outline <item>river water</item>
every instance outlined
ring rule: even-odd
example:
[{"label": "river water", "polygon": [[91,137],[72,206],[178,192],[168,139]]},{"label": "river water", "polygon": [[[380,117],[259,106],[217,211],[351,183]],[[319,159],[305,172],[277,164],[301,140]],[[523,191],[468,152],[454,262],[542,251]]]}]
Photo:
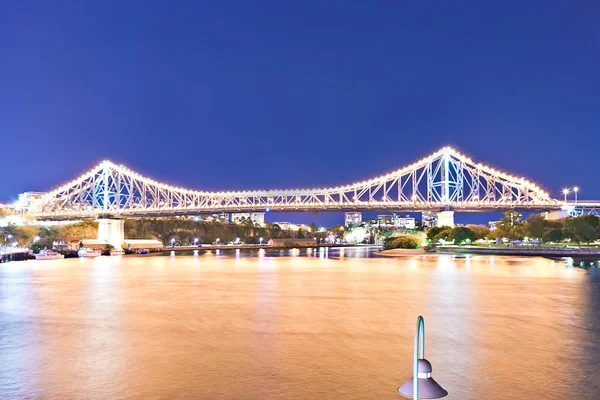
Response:
[{"label": "river water", "polygon": [[563,260],[483,256],[460,258],[444,255],[410,255],[394,258],[378,257],[364,250],[293,250],[256,253],[210,252],[196,256],[135,256],[0,263],[0,399],[396,399],[396,388],[411,376],[413,337],[417,315],[425,317],[426,356],[433,364],[433,377],[449,391],[448,399],[600,399],[600,277],[596,268],[578,268]]}]

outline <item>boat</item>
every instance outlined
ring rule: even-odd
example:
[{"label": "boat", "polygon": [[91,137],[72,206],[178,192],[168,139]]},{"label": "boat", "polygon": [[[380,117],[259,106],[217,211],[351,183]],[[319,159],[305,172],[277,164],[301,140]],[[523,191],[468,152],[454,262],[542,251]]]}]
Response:
[{"label": "boat", "polygon": [[49,260],[60,259],[64,259],[64,255],[63,255],[52,250],[46,249],[47,250],[42,250],[37,254],[35,255],[35,259],[38,260]]},{"label": "boat", "polygon": [[78,256],[81,257],[96,257],[101,256],[102,253],[100,249],[85,248],[81,248],[78,252]]},{"label": "boat", "polygon": [[110,256],[120,256],[125,254],[125,251],[121,248],[112,248],[110,251]]}]

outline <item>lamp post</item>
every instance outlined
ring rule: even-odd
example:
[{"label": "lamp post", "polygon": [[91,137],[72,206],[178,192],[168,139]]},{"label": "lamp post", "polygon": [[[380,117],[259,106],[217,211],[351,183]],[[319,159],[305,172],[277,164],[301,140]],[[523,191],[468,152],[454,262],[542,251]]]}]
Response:
[{"label": "lamp post", "polygon": [[417,400],[419,399],[419,387],[421,387],[423,399],[438,399],[447,396],[448,392],[439,385],[431,376],[432,368],[430,362],[424,358],[424,344],[425,340],[424,327],[424,320],[422,316],[418,316],[414,340],[413,377],[400,387],[397,390],[400,395]]},{"label": "lamp post", "polygon": [[562,192],[564,196],[564,201],[566,204],[567,200],[567,196],[569,193],[570,192],[569,189],[565,188]]},{"label": "lamp post", "polygon": [[194,245],[197,245],[199,239],[198,238],[194,238]]},{"label": "lamp post", "polygon": [[171,241],[170,239],[172,247],[174,247],[175,239],[176,238],[171,238]]},{"label": "lamp post", "polygon": [[579,189],[578,187],[574,187],[573,190],[575,194],[575,204],[577,204],[578,199],[577,197]]},{"label": "lamp post", "polygon": [[264,237],[260,237],[259,239],[259,243],[262,245],[264,239],[262,238]]}]

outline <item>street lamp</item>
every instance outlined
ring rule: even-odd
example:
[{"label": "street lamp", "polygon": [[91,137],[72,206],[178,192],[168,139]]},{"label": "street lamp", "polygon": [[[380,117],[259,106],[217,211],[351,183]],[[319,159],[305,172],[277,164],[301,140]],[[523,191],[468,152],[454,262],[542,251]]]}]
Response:
[{"label": "street lamp", "polygon": [[569,193],[570,192],[569,189],[565,188],[562,192],[564,196],[564,201],[566,204],[567,200],[567,196]]},{"label": "street lamp", "polygon": [[32,241],[35,243],[37,243],[40,239],[40,237],[39,236],[35,236],[34,240]]},{"label": "street lamp", "polygon": [[194,244],[197,245],[199,239],[198,238],[194,238]]},{"label": "street lamp", "polygon": [[240,238],[236,238],[235,243],[235,244],[239,244],[240,240]]},{"label": "street lamp", "polygon": [[259,239],[259,243],[262,245],[264,239],[262,238],[264,237],[260,237]]},{"label": "street lamp", "polygon": [[170,239],[172,247],[174,247],[175,239],[176,238],[171,238],[171,241]]},{"label": "street lamp", "polygon": [[578,187],[574,187],[573,190],[575,194],[575,202],[577,205],[577,196],[579,189]]},{"label": "street lamp", "polygon": [[447,396],[448,392],[439,385],[431,376],[432,368],[430,362],[424,358],[424,343],[425,339],[424,328],[424,320],[422,316],[418,316],[414,340],[413,377],[400,387],[397,390],[400,395],[417,400],[419,399],[419,387],[421,390],[421,398],[426,399],[438,399]]}]

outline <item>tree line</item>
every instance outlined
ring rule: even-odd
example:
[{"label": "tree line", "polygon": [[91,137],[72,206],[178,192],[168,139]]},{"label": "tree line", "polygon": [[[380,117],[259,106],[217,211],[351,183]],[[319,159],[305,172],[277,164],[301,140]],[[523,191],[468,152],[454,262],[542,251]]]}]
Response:
[{"label": "tree line", "polygon": [[[230,223],[226,220],[204,221],[198,221],[188,218],[144,218],[124,220],[124,231],[125,239],[154,239],[162,241],[166,245],[173,243],[177,245],[187,245],[219,242],[224,243],[234,242],[238,238],[242,243],[253,244],[258,244],[261,237],[265,243],[272,238],[302,238],[325,237],[326,232],[316,232],[316,223],[311,224],[311,231],[301,229],[297,231],[283,230],[279,225],[267,222],[262,226],[256,224],[249,218],[242,218],[239,224]],[[22,225],[9,224],[5,227],[0,227],[0,245],[10,245],[15,243],[23,247],[31,247],[52,248],[54,242],[64,242],[79,241],[85,239],[97,239],[98,226],[97,222],[87,221],[76,223],[52,226]]]},{"label": "tree line", "polygon": [[437,243],[441,240],[452,241],[456,244],[475,241],[480,239],[487,240],[501,239],[505,238],[511,240],[535,239],[545,243],[560,243],[565,241],[574,242],[578,244],[595,242],[600,236],[600,218],[594,215],[586,215],[556,220],[547,220],[541,215],[531,215],[526,219],[519,213],[515,211],[507,211],[501,220],[497,222],[495,231],[491,231],[486,225],[470,225],[452,228],[448,226],[432,227],[427,232],[427,240],[432,243]]}]

